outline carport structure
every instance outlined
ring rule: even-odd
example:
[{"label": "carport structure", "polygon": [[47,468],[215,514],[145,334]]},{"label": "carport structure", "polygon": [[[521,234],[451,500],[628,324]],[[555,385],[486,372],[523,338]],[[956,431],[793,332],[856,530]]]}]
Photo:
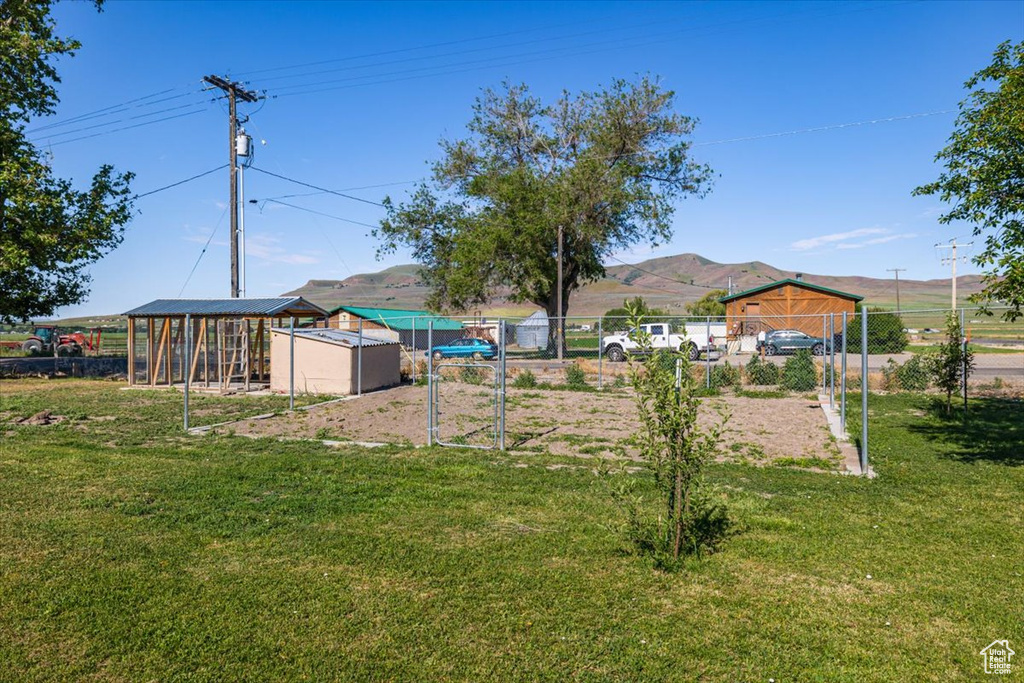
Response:
[{"label": "carport structure", "polygon": [[[268,386],[270,379],[269,347],[271,326],[282,327],[292,325],[310,327],[321,325],[328,315],[325,310],[299,297],[235,299],[159,299],[127,312],[129,361],[128,366],[128,385],[172,385],[186,380],[186,373],[192,386],[215,387],[222,391],[233,389],[249,390],[255,382],[260,389]],[[186,336],[191,336],[190,351],[186,349]],[[191,327],[191,335],[186,335],[187,327]]]}]

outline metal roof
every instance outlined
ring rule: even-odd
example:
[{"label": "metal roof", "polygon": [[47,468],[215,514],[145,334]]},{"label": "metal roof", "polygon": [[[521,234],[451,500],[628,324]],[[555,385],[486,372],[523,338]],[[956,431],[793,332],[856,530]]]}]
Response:
[{"label": "metal roof", "polygon": [[546,311],[538,310],[520,322],[517,326],[534,327],[545,327],[549,326],[549,320]]},{"label": "metal roof", "polygon": [[287,315],[301,317],[318,317],[328,315],[325,310],[299,297],[274,297],[270,298],[185,299],[158,299],[124,313],[130,317],[182,316],[189,314],[200,316],[248,316],[271,317]]},{"label": "metal roof", "polygon": [[390,329],[397,330],[412,330],[414,319],[416,330],[426,330],[429,322],[433,322],[434,330],[460,330],[464,328],[460,322],[431,313],[425,310],[376,308],[347,306],[338,306],[330,311],[331,316],[340,311],[345,311],[360,318],[379,323]]},{"label": "metal roof", "polygon": [[[364,332],[361,339],[359,333],[339,329],[309,328],[295,329],[295,336],[303,338],[352,347],[369,347],[400,344],[398,341],[376,337],[369,333]],[[272,328],[273,332],[289,334],[292,328]]]},{"label": "metal roof", "polygon": [[778,287],[784,285],[795,285],[809,289],[850,299],[858,302],[863,300],[863,297],[813,284],[804,281],[789,278],[777,281],[718,299],[720,303],[725,303],[743,297]]}]

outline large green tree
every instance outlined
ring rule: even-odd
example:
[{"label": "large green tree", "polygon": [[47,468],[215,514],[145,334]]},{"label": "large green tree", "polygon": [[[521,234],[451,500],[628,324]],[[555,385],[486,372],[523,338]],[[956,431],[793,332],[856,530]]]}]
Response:
[{"label": "large green tree", "polygon": [[[712,170],[691,160],[689,139],[696,121],[673,111],[674,94],[647,77],[634,82],[616,80],[606,89],[573,96],[565,92],[556,103],[545,105],[522,85],[485,90],[475,103],[465,139],[441,141],[442,158],[433,165],[432,179],[420,186],[407,203],[385,200],[388,214],[375,233],[382,243],[378,254],[390,253],[400,246],[409,247],[424,269],[425,279],[431,289],[428,305],[440,310],[462,310],[488,301],[497,292],[507,292],[514,301],[535,303],[553,317],[566,315],[572,293],[585,283],[603,277],[606,256],[644,241],[656,245],[671,238],[674,201],[688,195],[703,196],[709,189]],[[558,306],[556,251],[560,229],[563,234],[563,278],[561,311]]]},{"label": "large green tree", "polygon": [[35,117],[53,114],[58,100],[56,86],[60,81],[54,62],[61,56],[72,55],[80,46],[77,41],[55,36],[56,25],[50,14],[52,3],[46,0],[3,0],[0,4],[0,319],[8,321],[50,315],[60,306],[81,302],[88,293],[89,278],[84,269],[118,244],[131,214],[129,182],[132,174],[117,174],[110,165],[102,165],[85,190],[76,189],[71,180],[57,178],[25,135],[26,124]]},{"label": "large green tree", "polygon": [[704,296],[697,300],[686,305],[686,310],[688,314],[695,316],[707,316],[718,317],[725,316],[726,312],[726,308],[725,304],[720,302],[721,298],[728,296],[729,292],[725,289],[714,289],[707,292]]},{"label": "large green tree", "polygon": [[1007,41],[998,46],[991,64],[974,75],[964,86],[972,92],[961,104],[955,129],[947,145],[935,158],[946,166],[938,180],[914,189],[916,195],[939,195],[942,200],[954,204],[939,220],[943,223],[962,221],[972,224],[975,235],[986,233],[984,247],[974,261],[985,269],[983,292],[975,299],[980,303],[1001,302],[1011,306],[1004,317],[1012,321],[1022,315],[1021,307],[1024,303],[1024,42],[1014,45]]}]

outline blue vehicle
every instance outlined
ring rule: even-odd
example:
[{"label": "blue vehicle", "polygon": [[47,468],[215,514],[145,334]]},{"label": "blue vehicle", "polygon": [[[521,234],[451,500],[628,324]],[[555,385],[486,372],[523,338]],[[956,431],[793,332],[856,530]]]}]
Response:
[{"label": "blue vehicle", "polygon": [[453,341],[448,344],[434,346],[431,350],[432,357],[436,360],[447,358],[472,358],[478,360],[491,360],[497,357],[498,351],[496,344],[487,340],[476,338],[465,338]]}]

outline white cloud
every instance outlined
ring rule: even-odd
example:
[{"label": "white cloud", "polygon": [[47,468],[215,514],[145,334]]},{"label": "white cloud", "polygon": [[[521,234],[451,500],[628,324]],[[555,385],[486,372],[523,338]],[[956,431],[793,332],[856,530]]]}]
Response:
[{"label": "white cloud", "polygon": [[853,242],[843,243],[836,245],[836,249],[855,249],[892,242],[897,240],[906,239],[917,237],[917,233],[900,233],[902,234],[888,235],[881,237],[875,238],[861,242]]},{"label": "white cloud", "polygon": [[319,263],[319,259],[307,253],[291,253],[279,246],[280,240],[269,236],[258,235],[246,237],[245,251],[247,256],[270,263],[280,263],[288,265],[307,265]]},{"label": "white cloud", "polygon": [[838,242],[843,242],[853,239],[872,235],[885,234],[889,230],[882,228],[863,228],[842,233],[835,233],[806,239],[793,242],[790,246],[792,250],[803,251]]}]

